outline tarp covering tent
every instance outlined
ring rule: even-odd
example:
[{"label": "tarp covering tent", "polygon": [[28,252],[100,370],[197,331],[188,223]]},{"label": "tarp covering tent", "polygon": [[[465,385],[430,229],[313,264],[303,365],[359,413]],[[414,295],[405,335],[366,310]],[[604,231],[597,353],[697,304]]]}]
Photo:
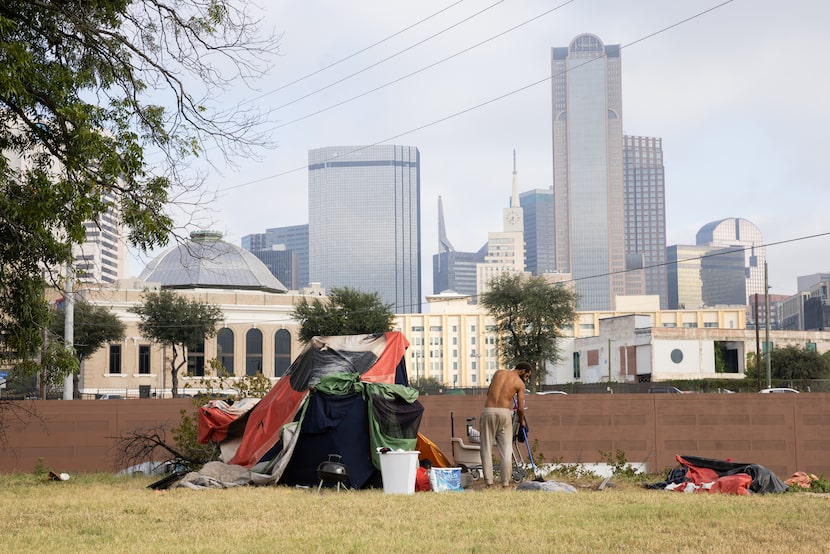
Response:
[{"label": "tarp covering tent", "polygon": [[700,491],[719,492],[730,494],[747,495],[753,493],[776,493],[788,491],[789,487],[768,469],[758,464],[735,462],[728,460],[720,460],[684,455],[677,455],[676,459],[681,466],[680,470],[672,470],[669,481],[652,488],[664,488],[687,492],[696,492]]},{"label": "tarp covering tent", "polygon": [[[399,331],[380,334],[313,338],[267,395],[249,411],[235,418],[212,413],[222,408],[209,405],[200,409],[199,434],[201,442],[238,440],[238,445],[227,463],[248,469],[255,484],[275,483],[317,485],[318,479],[316,468],[332,454],[340,455],[349,472],[349,487],[360,488],[379,479],[378,447],[407,450],[415,450],[418,430],[423,408],[417,400],[418,392],[409,387],[405,364],[406,339]],[[241,439],[233,435],[241,430]]]}]

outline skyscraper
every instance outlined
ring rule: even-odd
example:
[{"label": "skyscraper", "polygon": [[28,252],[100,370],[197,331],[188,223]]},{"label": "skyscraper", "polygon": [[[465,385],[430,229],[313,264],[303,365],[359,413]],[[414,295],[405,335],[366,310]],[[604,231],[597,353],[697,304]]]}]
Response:
[{"label": "skyscraper", "polygon": [[650,137],[624,136],[624,195],[625,245],[626,253],[642,255],[644,283],[644,293],[650,295],[660,295],[660,307],[665,310],[668,306],[666,264],[665,182],[662,147],[662,139]]},{"label": "skyscraper", "polygon": [[534,275],[541,275],[556,272],[554,240],[554,201],[552,188],[546,189],[535,189],[521,193],[518,198],[524,214],[524,236],[526,256],[525,265],[526,270]]},{"label": "skyscraper", "polygon": [[[764,294],[764,277],[765,249],[761,232],[755,225],[743,218],[728,218],[707,223],[699,230],[696,236],[696,244],[718,247],[730,247],[737,250],[742,250],[745,262],[745,295],[750,296],[756,294]],[[748,304],[748,297],[742,303]]]},{"label": "skyscraper", "polygon": [[126,278],[129,273],[129,254],[126,240],[127,230],[119,221],[120,217],[117,200],[113,193],[108,193],[107,201],[110,207],[107,211],[100,215],[97,221],[90,221],[85,223],[86,231],[84,242],[73,246],[75,277],[78,281],[96,283],[113,283],[119,279]]},{"label": "skyscraper", "polygon": [[613,308],[616,295],[625,293],[625,256],[623,190],[621,64],[619,45],[604,45],[596,35],[582,34],[573,39],[568,47],[553,47],[552,54],[553,175],[556,265],[556,271],[572,274],[579,297],[579,310],[603,310]]},{"label": "skyscraper", "polygon": [[394,313],[419,313],[421,309],[420,232],[420,154],[416,147],[393,145],[335,146],[310,150],[308,167],[309,197],[309,281],[321,283],[324,288],[349,287],[365,292],[377,292],[384,303],[391,304]]}]

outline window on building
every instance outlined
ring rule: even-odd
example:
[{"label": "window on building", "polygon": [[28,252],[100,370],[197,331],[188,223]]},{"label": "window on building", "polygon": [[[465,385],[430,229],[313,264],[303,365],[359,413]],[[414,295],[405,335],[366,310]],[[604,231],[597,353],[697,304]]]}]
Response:
[{"label": "window on building", "polygon": [[122,348],[120,344],[110,344],[109,351],[109,374],[121,374],[121,362]]},{"label": "window on building", "polygon": [[187,373],[192,376],[203,377],[204,375],[205,362],[204,347],[204,341],[202,341],[197,344],[188,348],[187,357]]},{"label": "window on building", "polygon": [[139,345],[138,358],[138,374],[151,374],[150,351],[150,345]]},{"label": "window on building", "polygon": [[262,373],[262,349],[263,343],[261,330],[255,329],[250,329],[246,334],[246,351],[245,355],[246,365],[246,375],[251,376]]},{"label": "window on building", "polygon": [[581,379],[580,362],[580,352],[573,352],[573,375],[574,379]]},{"label": "window on building", "polygon": [[224,376],[234,376],[234,334],[232,330],[228,328],[222,328],[217,335],[217,356],[224,372]]},{"label": "window on building", "polygon": [[274,340],[275,360],[275,377],[282,377],[289,366],[291,362],[291,336],[289,331],[282,329],[276,332]]}]

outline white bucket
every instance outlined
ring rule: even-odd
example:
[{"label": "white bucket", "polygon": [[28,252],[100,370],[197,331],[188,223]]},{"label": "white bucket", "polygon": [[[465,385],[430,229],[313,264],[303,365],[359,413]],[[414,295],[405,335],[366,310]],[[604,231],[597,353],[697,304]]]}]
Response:
[{"label": "white bucket", "polygon": [[391,451],[379,454],[384,493],[389,494],[414,494],[416,474],[419,463],[418,457],[420,451]]}]

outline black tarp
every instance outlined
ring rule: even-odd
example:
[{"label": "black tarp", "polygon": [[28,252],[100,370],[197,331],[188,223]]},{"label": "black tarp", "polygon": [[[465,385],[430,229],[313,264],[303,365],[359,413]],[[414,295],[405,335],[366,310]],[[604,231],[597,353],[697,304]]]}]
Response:
[{"label": "black tarp", "polygon": [[759,493],[778,493],[788,491],[789,487],[767,468],[758,464],[706,458],[686,455],[676,456],[679,463],[686,467],[690,466],[712,470],[720,477],[735,475],[740,473],[747,474],[752,478],[749,488],[750,492]]}]

